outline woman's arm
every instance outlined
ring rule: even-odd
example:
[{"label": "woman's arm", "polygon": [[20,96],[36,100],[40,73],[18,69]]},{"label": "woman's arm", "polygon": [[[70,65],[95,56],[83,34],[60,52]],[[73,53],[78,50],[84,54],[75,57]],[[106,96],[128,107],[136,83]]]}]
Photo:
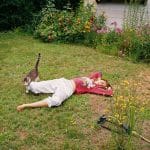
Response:
[{"label": "woman's arm", "polygon": [[113,91],[111,87],[110,87],[106,89],[104,89],[99,87],[95,87],[90,89],[89,89],[88,93],[91,93],[100,95],[109,96],[113,96]]},{"label": "woman's arm", "polygon": [[94,72],[96,73],[92,73],[89,77],[90,78],[96,80],[94,79],[100,78],[101,80],[102,76],[102,73],[100,72]]}]

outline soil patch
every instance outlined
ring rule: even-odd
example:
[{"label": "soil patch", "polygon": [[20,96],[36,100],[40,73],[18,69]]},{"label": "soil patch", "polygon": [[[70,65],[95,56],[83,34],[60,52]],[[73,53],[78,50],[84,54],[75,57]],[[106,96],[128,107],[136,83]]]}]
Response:
[{"label": "soil patch", "polygon": [[24,131],[20,131],[19,130],[18,135],[21,140],[25,140],[28,136],[28,132]]},{"label": "soil patch", "polygon": [[[101,115],[105,114],[107,109],[109,105],[108,103],[110,102],[109,98],[103,97],[104,96],[94,95],[90,95],[90,103],[93,114],[94,121],[95,120],[99,120],[98,119]],[[111,133],[108,131],[104,129],[99,127],[100,128],[95,129],[92,134],[91,137],[92,143],[97,147],[100,149],[106,149],[107,145],[107,143],[109,140],[111,136]]]}]

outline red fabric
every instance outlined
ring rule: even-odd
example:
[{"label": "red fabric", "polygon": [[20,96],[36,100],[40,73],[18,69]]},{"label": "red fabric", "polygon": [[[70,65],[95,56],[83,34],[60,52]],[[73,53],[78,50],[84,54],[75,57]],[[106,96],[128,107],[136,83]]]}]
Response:
[{"label": "red fabric", "polygon": [[[86,86],[85,86],[83,81],[82,78],[78,77],[80,78],[75,78],[73,79],[76,85],[75,93],[78,94],[86,93],[90,93],[102,95],[111,96],[113,95],[113,93],[112,89],[105,89],[98,85],[96,85],[93,87],[89,88]],[[91,79],[95,80],[100,77],[101,79],[102,77],[102,73],[98,72],[94,72],[96,73],[92,73],[89,77]]]}]

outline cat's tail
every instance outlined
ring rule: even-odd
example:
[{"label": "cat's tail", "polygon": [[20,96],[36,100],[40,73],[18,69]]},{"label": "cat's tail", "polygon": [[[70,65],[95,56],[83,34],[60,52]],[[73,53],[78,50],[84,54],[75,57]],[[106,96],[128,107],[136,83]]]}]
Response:
[{"label": "cat's tail", "polygon": [[38,58],[35,65],[35,68],[38,72],[38,67],[41,56],[40,52],[38,55]]}]

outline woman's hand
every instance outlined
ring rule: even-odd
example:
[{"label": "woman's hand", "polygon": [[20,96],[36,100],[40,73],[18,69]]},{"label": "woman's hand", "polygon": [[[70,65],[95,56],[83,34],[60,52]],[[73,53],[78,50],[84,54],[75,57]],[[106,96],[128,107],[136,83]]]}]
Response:
[{"label": "woman's hand", "polygon": [[112,88],[110,87],[106,88],[109,90],[112,90]]}]

